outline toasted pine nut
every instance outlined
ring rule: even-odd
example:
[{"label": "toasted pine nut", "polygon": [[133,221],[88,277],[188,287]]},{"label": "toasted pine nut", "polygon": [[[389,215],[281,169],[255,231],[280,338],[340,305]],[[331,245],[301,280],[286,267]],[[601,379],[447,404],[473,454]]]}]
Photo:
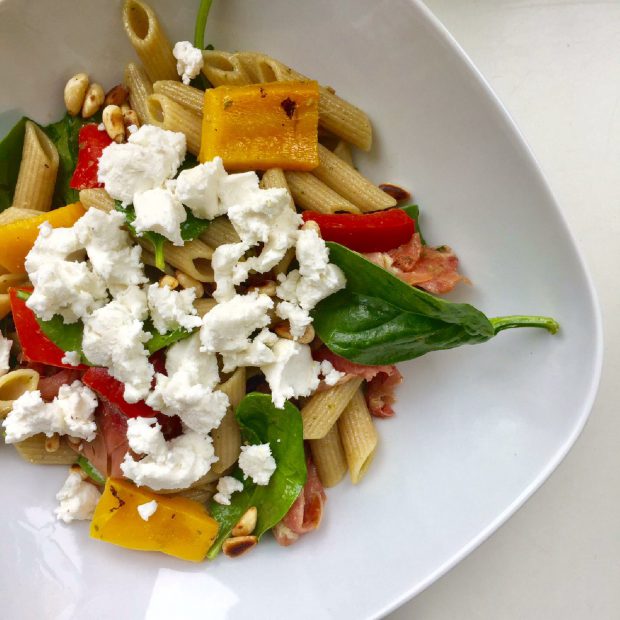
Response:
[{"label": "toasted pine nut", "polygon": [[223,542],[222,549],[225,555],[229,557],[238,557],[250,550],[251,548],[255,547],[258,541],[257,536],[240,536],[238,537],[232,537],[227,539]]},{"label": "toasted pine nut", "polygon": [[255,529],[257,521],[257,509],[255,506],[251,506],[244,514],[239,521],[233,528],[231,533],[233,537],[244,536],[250,535]]},{"label": "toasted pine nut", "polygon": [[89,86],[89,76],[85,73],[78,73],[68,80],[64,89],[64,100],[66,108],[70,115],[75,116],[80,112]]},{"label": "toasted pine nut", "polygon": [[105,96],[103,88],[100,84],[94,83],[89,86],[82,106],[82,115],[84,118],[88,118],[96,113],[101,107],[104,101]]},{"label": "toasted pine nut", "polygon": [[204,287],[202,283],[188,275],[182,272],[177,270],[175,273],[175,277],[182,288],[185,289],[194,288],[196,292],[196,298],[201,298],[204,294]]},{"label": "toasted pine nut", "polygon": [[104,108],[102,116],[102,121],[108,135],[114,142],[121,143],[123,142],[125,135],[125,128],[122,113],[120,107],[116,105],[109,105]]},{"label": "toasted pine nut", "polygon": [[67,442],[73,446],[78,446],[81,444],[82,440],[79,438],[74,437],[70,436],[67,436]]},{"label": "toasted pine nut", "polygon": [[88,476],[84,470],[78,465],[74,464],[70,466],[70,469],[71,473],[78,473],[82,479],[83,480],[87,480]]},{"label": "toasted pine nut", "polygon": [[317,233],[320,238],[321,236],[320,228],[318,224],[318,223],[312,220],[309,220],[304,223],[301,228],[303,230],[313,230]]},{"label": "toasted pine nut", "polygon": [[248,292],[255,292],[259,294],[264,294],[270,297],[274,297],[276,294],[277,283],[272,280],[266,280],[263,284],[255,286],[249,287]]},{"label": "toasted pine nut", "polygon": [[128,105],[123,105],[121,108],[123,116],[123,121],[126,127],[133,125],[139,128],[140,122],[138,116],[135,110],[131,109]]},{"label": "toasted pine nut", "polygon": [[275,326],[274,331],[279,337],[290,340],[296,340],[301,344],[309,344],[315,337],[315,331],[313,325],[308,325],[301,337],[295,339],[291,333],[289,321],[287,319]]},{"label": "toasted pine nut", "polygon": [[164,275],[159,281],[159,286],[163,288],[163,287],[167,287],[172,290],[176,289],[179,285],[179,281],[175,277],[168,275]]},{"label": "toasted pine nut", "polygon": [[104,103],[105,106],[110,105],[114,105],[119,106],[123,105],[126,101],[128,96],[128,90],[123,84],[118,84],[111,89],[105,94]]},{"label": "toasted pine nut", "polygon": [[51,453],[55,452],[59,449],[60,443],[60,439],[58,435],[59,434],[55,434],[50,437],[46,438],[44,446],[46,452]]},{"label": "toasted pine nut", "polygon": [[314,340],[315,336],[315,331],[314,327],[310,324],[306,328],[303,335],[297,340],[300,344],[308,344]]}]

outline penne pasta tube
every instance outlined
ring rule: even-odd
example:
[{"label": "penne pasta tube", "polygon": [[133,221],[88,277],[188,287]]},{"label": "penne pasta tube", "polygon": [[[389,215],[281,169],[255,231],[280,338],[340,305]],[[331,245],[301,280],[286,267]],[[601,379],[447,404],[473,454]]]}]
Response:
[{"label": "penne pasta tube", "polygon": [[172,52],[172,47],[153,10],[148,4],[139,0],[126,0],[123,7],[123,25],[131,43],[143,64],[146,72],[152,82],[159,80],[179,80],[176,68],[176,61]]},{"label": "penne pasta tube", "polygon": [[205,50],[203,53],[203,65],[202,72],[213,86],[230,85],[242,85],[251,83],[251,79],[243,67],[237,55],[219,50]]},{"label": "penne pasta tube", "polygon": [[31,369],[20,369],[9,372],[0,377],[0,419],[5,418],[12,409],[13,402],[26,392],[36,390],[39,382],[39,374],[35,371]]},{"label": "penne pasta tube", "polygon": [[[18,453],[25,461],[38,465],[71,465],[77,460],[78,455],[71,447],[65,437],[59,437],[57,436],[50,438],[43,434],[37,434],[20,442],[13,444]],[[46,445],[53,444],[54,441],[58,441],[57,447],[51,451],[46,450]]]},{"label": "penne pasta tube", "polygon": [[228,470],[238,459],[241,444],[240,429],[235,417],[235,410],[246,393],[246,373],[245,368],[238,368],[228,380],[220,385],[218,389],[227,394],[230,402],[230,406],[219,427],[211,432],[215,453],[219,459],[213,466],[213,470],[221,474]]},{"label": "penne pasta tube", "polygon": [[0,293],[0,320],[6,317],[11,311],[10,299],[8,293]]},{"label": "penne pasta tube", "polygon": [[226,216],[221,216],[213,219],[207,229],[200,235],[200,239],[212,248],[216,248],[224,244],[238,243],[240,239],[231,222]]},{"label": "penne pasta tube", "polygon": [[342,479],[347,471],[347,464],[337,424],[334,424],[328,432],[323,438],[309,441],[312,457],[317,469],[319,477],[323,486],[329,488],[337,485]]},{"label": "penne pasta tube", "polygon": [[3,225],[41,215],[41,212],[33,209],[22,208],[13,206],[4,210],[0,215],[0,225]]},{"label": "penne pasta tube", "polygon": [[51,208],[59,163],[59,156],[56,147],[44,132],[32,121],[26,121],[21,163],[13,199],[13,207],[28,209],[39,211],[47,211]]},{"label": "penne pasta tube", "polygon": [[0,275],[0,294],[4,294],[8,293],[9,288],[23,285],[24,283],[28,281],[28,277],[26,274],[18,273],[20,274],[10,273],[8,274]]},{"label": "penne pasta tube", "polygon": [[326,185],[311,173],[287,171],[285,174],[289,188],[296,205],[302,209],[307,209],[321,213],[330,214],[338,212],[360,213],[359,209],[353,204]]},{"label": "penne pasta tube", "polygon": [[197,156],[200,150],[201,136],[201,126],[202,122],[201,117],[165,95],[157,94],[148,95],[147,102],[147,119],[149,123],[156,125],[164,129],[185,134],[187,143],[187,150]]},{"label": "penne pasta tube", "polygon": [[[273,168],[265,171],[260,182],[260,187],[264,189],[277,188],[286,189],[290,197],[290,190],[283,170],[279,168]],[[295,208],[295,205],[291,195],[289,202],[289,206],[294,212]]]},{"label": "penne pasta tube", "polygon": [[79,198],[81,203],[85,209],[95,208],[107,212],[114,210],[115,206],[115,202],[109,195],[105,189],[84,189],[79,192]]},{"label": "penne pasta tube", "polygon": [[168,495],[189,493],[195,489],[199,489],[207,485],[210,485],[218,480],[219,475],[212,469],[199,479],[194,482],[188,487],[184,489],[179,488],[173,489],[160,489],[155,491],[146,486],[144,487],[155,493],[163,495]]},{"label": "penne pasta tube", "polygon": [[147,108],[147,97],[153,93],[153,87],[149,78],[143,68],[134,63],[127,63],[124,74],[124,81],[129,93],[129,102],[131,107],[136,113],[141,123],[145,123],[148,119]]},{"label": "penne pasta tube", "polygon": [[338,419],[340,415],[362,383],[362,378],[354,377],[348,381],[342,384],[334,386],[322,392],[317,392],[302,406],[301,411],[304,433],[304,439],[320,439],[326,436]]},{"label": "penne pasta tube", "polygon": [[182,83],[182,82],[170,80],[161,80],[153,83],[153,90],[155,94],[160,94],[169,98],[201,117],[203,113],[204,91]]},{"label": "penne pasta tube", "polygon": [[332,189],[355,205],[363,212],[382,210],[396,206],[397,202],[393,197],[383,191],[328,149],[318,144],[319,164],[311,173]]},{"label": "penne pasta tube", "polygon": [[206,298],[202,297],[204,298],[195,299],[193,304],[196,309],[199,316],[201,317],[214,308],[217,304],[216,300],[212,298]]},{"label": "penne pasta tube", "polygon": [[360,387],[356,392],[340,416],[337,423],[352,482],[356,484],[362,479],[374,457],[378,441],[378,435],[376,430],[363,393]]},{"label": "penne pasta tube", "polygon": [[[164,253],[165,261],[177,269],[197,280],[201,282],[214,282],[213,271],[211,264],[211,260],[213,253],[213,249],[198,238],[193,240],[186,242],[184,246],[175,246],[167,241],[164,246]],[[139,243],[148,249],[148,243],[140,239]]]},{"label": "penne pasta tube", "polygon": [[338,157],[346,163],[353,168],[355,168],[352,152],[350,146],[346,141],[340,140],[337,144],[333,150],[333,154]]},{"label": "penne pasta tube", "polygon": [[177,495],[204,504],[208,502],[217,491],[217,482],[216,481],[205,483],[199,486],[188,488],[177,493]]}]

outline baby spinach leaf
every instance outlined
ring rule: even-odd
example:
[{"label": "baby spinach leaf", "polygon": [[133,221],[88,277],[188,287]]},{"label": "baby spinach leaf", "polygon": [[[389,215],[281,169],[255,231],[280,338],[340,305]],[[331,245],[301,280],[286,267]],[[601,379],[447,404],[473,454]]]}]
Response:
[{"label": "baby spinach leaf", "polygon": [[484,314],[469,304],[449,302],[410,286],[380,267],[370,262],[359,254],[336,243],[328,242],[331,261],[342,269],[347,279],[347,288],[322,301],[313,312],[315,329],[318,335],[331,351],[356,363],[372,365],[390,364],[418,357],[428,352],[487,341],[503,329],[518,327],[541,327],[554,334],[559,327],[556,321],[547,317],[502,317],[489,320]]},{"label": "baby spinach leaf", "polygon": [[421,231],[419,221],[419,205],[409,205],[401,208],[415,223],[415,231],[419,234],[422,245],[426,245],[426,242]]},{"label": "baby spinach leaf", "polygon": [[161,335],[153,326],[151,321],[147,320],[144,324],[144,331],[150,332],[152,335],[148,342],[145,345],[150,354],[154,353],[173,344],[190,336],[193,332],[183,328],[179,328]]},{"label": "baby spinach leaf", "polygon": [[25,124],[28,119],[23,116],[13,127],[0,143],[0,212],[11,206],[20,167],[25,131]]},{"label": "baby spinach leaf", "polygon": [[230,506],[224,506],[212,501],[209,507],[211,514],[220,524],[218,535],[207,556],[212,559],[219,553],[223,541],[228,538],[233,527],[248,508],[254,505],[257,509],[257,524],[253,535],[259,537],[278,523],[286,514],[303,489],[306,479],[306,471],[301,414],[295,406],[287,401],[283,410],[274,406],[269,395],[254,392],[247,395],[239,405],[236,412],[236,417],[239,423],[243,440],[250,444],[269,443],[277,466],[267,486],[260,486],[253,483],[250,479],[243,481],[243,473],[238,469],[233,475],[244,482],[244,490],[232,495]]}]

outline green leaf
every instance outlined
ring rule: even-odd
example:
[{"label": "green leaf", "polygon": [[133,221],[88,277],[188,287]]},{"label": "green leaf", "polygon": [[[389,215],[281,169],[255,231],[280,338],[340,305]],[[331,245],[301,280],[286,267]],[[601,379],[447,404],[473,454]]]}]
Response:
[{"label": "green leaf", "polygon": [[422,245],[427,245],[420,228],[419,219],[420,216],[419,211],[419,205],[410,205],[401,208],[415,223],[415,231],[419,234]]},{"label": "green leaf", "polygon": [[77,463],[84,472],[96,483],[100,485],[105,485],[105,478],[101,472],[96,468],[82,455],[80,455],[77,460]]},{"label": "green leaf", "polygon": [[144,331],[150,332],[153,335],[145,345],[150,354],[154,353],[173,344],[190,336],[195,331],[189,331],[183,328],[179,328],[161,335],[153,326],[150,320],[144,322]]},{"label": "green leaf", "polygon": [[13,127],[10,131],[0,143],[0,212],[12,205],[13,198],[21,161],[25,130],[26,117],[22,117]]},{"label": "green leaf", "polygon": [[244,481],[242,473],[239,469],[233,475],[244,483],[243,491],[232,494],[230,506],[223,506],[211,500],[209,507],[210,512],[220,525],[218,535],[207,556],[212,559],[218,554],[222,544],[245,511],[252,506],[257,507],[257,523],[254,533],[259,538],[268,530],[277,524],[286,514],[303,489],[306,479],[306,466],[303,439],[303,431],[301,415],[298,409],[287,401],[282,411],[274,406],[269,395],[254,392],[247,395],[237,408],[236,417],[240,425],[243,442],[254,444],[269,443],[277,466],[267,486],[258,486],[249,479]]},{"label": "green leaf", "polygon": [[323,300],[313,311],[314,323],[317,334],[331,351],[356,363],[372,365],[390,364],[418,357],[428,352],[487,341],[502,329],[517,327],[542,327],[555,334],[557,322],[546,317],[512,317],[489,320],[484,314],[469,304],[449,302],[410,286],[360,255],[336,243],[329,242],[330,260],[342,269],[347,279],[347,288]]}]

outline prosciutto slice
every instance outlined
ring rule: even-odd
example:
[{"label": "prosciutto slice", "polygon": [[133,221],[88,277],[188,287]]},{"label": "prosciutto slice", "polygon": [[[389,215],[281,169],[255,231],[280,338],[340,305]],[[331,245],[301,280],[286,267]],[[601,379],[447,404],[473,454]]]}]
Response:
[{"label": "prosciutto slice", "polygon": [[302,491],[287,513],[281,521],[275,525],[272,531],[278,543],[283,546],[289,546],[298,540],[300,536],[318,528],[322,519],[324,504],[326,500],[326,496],[323,486],[320,481],[317,470],[310,456],[307,457],[307,480]]},{"label": "prosciutto slice", "polygon": [[51,402],[57,395],[62,385],[69,385],[82,376],[82,371],[76,370],[63,369],[46,376],[41,375],[38,384],[38,390],[40,391],[42,399],[47,402]]}]

